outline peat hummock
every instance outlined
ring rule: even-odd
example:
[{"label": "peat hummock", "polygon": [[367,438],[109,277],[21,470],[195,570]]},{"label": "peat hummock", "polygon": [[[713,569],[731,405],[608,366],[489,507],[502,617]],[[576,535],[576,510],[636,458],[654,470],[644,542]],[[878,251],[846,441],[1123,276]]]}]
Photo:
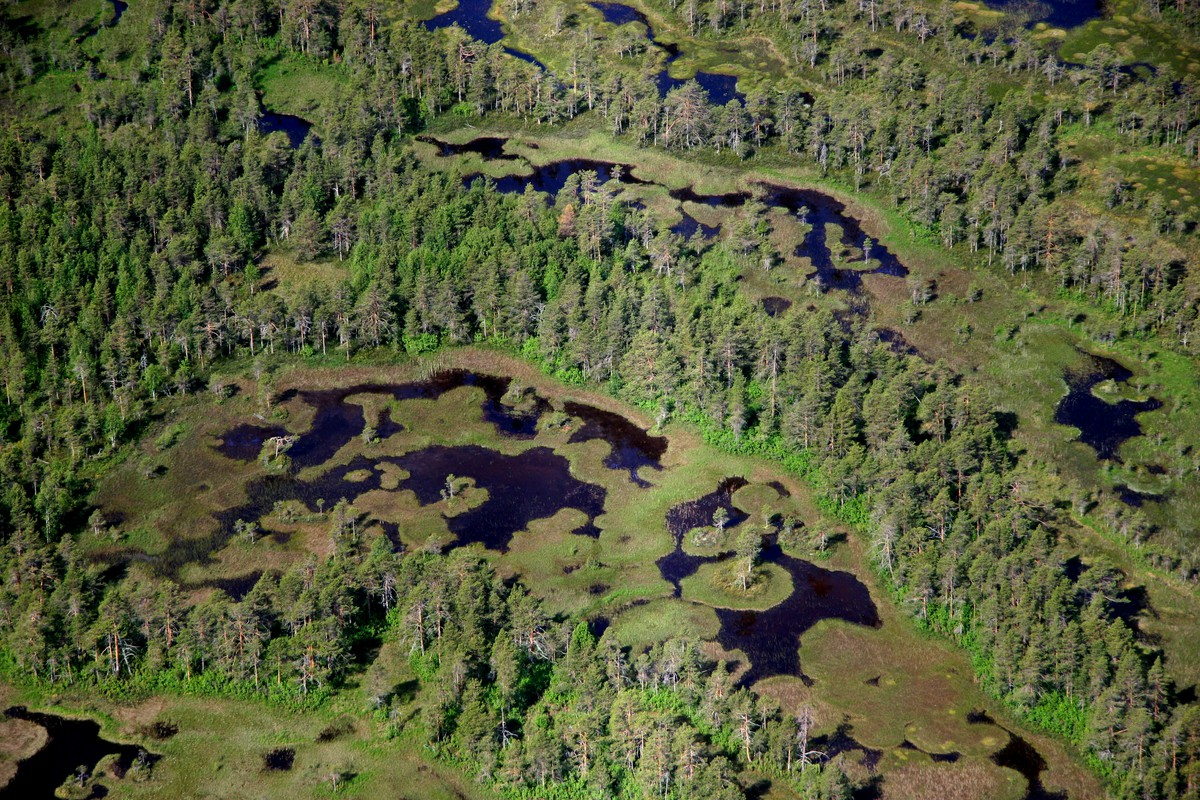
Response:
[{"label": "peat hummock", "polygon": [[1118,384],[1127,382],[1133,373],[1115,360],[1089,353],[1083,353],[1090,363],[1086,369],[1066,373],[1068,392],[1056,409],[1055,422],[1080,429],[1079,440],[1093,448],[1099,458],[1120,462],[1119,449],[1125,441],[1142,433],[1136,415],[1161,408],[1162,402],[1154,397],[1143,401],[1123,400],[1110,403],[1096,396],[1092,390],[1100,383],[1111,380]]},{"label": "peat hummock", "polygon": [[74,719],[46,713],[33,712],[24,707],[9,707],[4,713],[6,717],[26,720],[46,729],[48,739],[40,751],[19,763],[14,777],[0,792],[3,798],[53,798],[57,789],[81,767],[90,775],[99,761],[110,754],[117,754],[117,769],[122,773],[130,768],[138,757],[153,759],[143,748],[135,745],[115,743],[100,737],[100,724],[90,719]]},{"label": "peat hummock", "polygon": [[[726,649],[743,651],[750,662],[750,669],[740,677],[739,684],[749,687],[759,680],[775,675],[797,676],[807,684],[812,681],[802,673],[798,651],[802,634],[821,620],[835,618],[866,626],[877,627],[881,624],[876,608],[865,585],[849,572],[828,570],[784,553],[772,534],[760,555],[761,562],[777,565],[787,571],[792,581],[793,591],[783,602],[763,611],[715,608],[721,626],[717,641]],[[676,549],[657,561],[662,576],[674,585],[676,598],[681,594],[681,581],[696,572],[701,565],[728,559],[729,553],[712,556],[694,556],[682,550],[683,538],[691,529],[712,524],[714,514],[719,507],[728,513],[726,528],[731,529],[745,521],[748,516],[732,504],[732,495],[748,482],[739,476],[721,480],[715,491],[695,500],[676,505],[667,514],[667,527],[676,539]]]}]

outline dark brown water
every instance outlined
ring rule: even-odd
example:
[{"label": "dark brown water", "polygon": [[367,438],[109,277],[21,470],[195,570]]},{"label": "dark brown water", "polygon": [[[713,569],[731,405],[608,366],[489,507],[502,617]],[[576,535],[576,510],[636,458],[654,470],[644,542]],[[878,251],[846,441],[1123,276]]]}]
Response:
[{"label": "dark brown water", "polygon": [[259,129],[264,134],[281,131],[286,134],[293,149],[299,148],[311,132],[312,123],[298,116],[270,111],[264,111],[259,120]]},{"label": "dark brown water", "polygon": [[467,153],[474,153],[490,160],[519,160],[519,156],[505,152],[504,147],[508,140],[501,137],[479,137],[462,144],[455,144],[446,142],[431,136],[423,135],[417,137],[417,140],[437,145],[439,157],[450,157]]},{"label": "dark brown water", "polygon": [[[50,714],[29,711],[22,706],[8,708],[4,713],[6,717],[29,721],[45,729],[48,736],[46,745],[35,754],[19,763],[15,777],[0,792],[2,800],[52,800],[55,796],[55,790],[83,766],[90,775],[99,761],[109,754],[118,754],[116,769],[122,773],[130,768],[138,757],[145,752],[143,748],[133,745],[115,743],[101,737],[99,723],[88,719],[73,719]],[[154,756],[146,753],[143,758],[154,760]],[[104,796],[102,789],[91,796]]]},{"label": "dark brown water", "polygon": [[1159,409],[1163,403],[1154,397],[1143,401],[1122,400],[1110,403],[1095,396],[1092,388],[1108,379],[1122,384],[1132,377],[1132,372],[1114,360],[1084,352],[1089,364],[1085,369],[1067,374],[1068,393],[1058,405],[1055,415],[1056,422],[1080,429],[1079,440],[1093,448],[1099,458],[1120,462],[1119,449],[1125,441],[1142,433],[1140,425],[1136,418],[1138,414]]},{"label": "dark brown water", "polygon": [[[750,668],[738,682],[749,687],[761,679],[775,675],[798,676],[808,684],[812,681],[802,672],[798,651],[802,634],[822,619],[836,619],[877,628],[881,623],[875,606],[865,585],[849,572],[828,570],[784,553],[772,534],[765,538],[760,561],[781,566],[791,577],[793,591],[784,601],[765,611],[715,609],[721,625],[718,639],[724,648],[742,650],[750,662]],[[692,556],[682,549],[683,538],[691,529],[712,524],[714,512],[721,507],[728,513],[727,530],[742,524],[748,516],[732,504],[732,494],[747,483],[744,478],[732,477],[721,481],[715,491],[695,500],[676,505],[667,514],[667,527],[676,539],[676,549],[657,562],[662,575],[675,586],[675,595],[680,597],[680,581],[696,572],[700,565],[730,558],[729,552],[713,556]]]},{"label": "dark brown water", "polygon": [[761,305],[769,317],[779,317],[794,305],[791,300],[782,297],[773,296],[762,298]]},{"label": "dark brown water", "polygon": [[[481,407],[485,421],[495,426],[497,433],[503,436],[525,439],[533,438],[540,416],[549,407],[544,399],[535,396],[530,409],[519,409],[506,405],[502,400],[509,388],[511,378],[481,375],[462,370],[450,370],[439,373],[424,381],[390,385],[376,384],[362,384],[346,388],[299,392],[300,399],[316,409],[310,430],[301,435],[288,454],[297,468],[323,464],[365,429],[363,406],[346,402],[351,396],[365,394],[384,395],[398,401],[414,399],[437,399],[447,392],[465,386],[477,386],[485,392]],[[376,432],[380,436],[403,429],[387,415]]]},{"label": "dark brown water", "polygon": [[[504,34],[501,23],[488,16],[492,6],[492,0],[459,0],[458,5],[453,9],[423,23],[428,30],[435,30],[453,25],[457,25],[472,37],[487,44],[496,44],[502,41]],[[544,70],[546,66],[530,54],[505,46],[504,50],[507,54],[537,66]]]},{"label": "dark brown water", "polygon": [[612,449],[603,462],[609,469],[627,471],[632,482],[643,488],[651,486],[638,474],[641,468],[661,470],[661,458],[669,444],[666,437],[651,435],[624,416],[581,403],[567,402],[564,406],[565,412],[582,420],[584,424],[572,433],[569,443],[600,439],[608,442]]},{"label": "dark brown water", "polygon": [[248,423],[236,426],[223,434],[221,444],[215,448],[221,455],[235,460],[246,461],[253,461],[258,457],[265,442],[272,437],[287,435],[287,430],[279,426],[260,425]]},{"label": "dark brown water", "polygon": [[714,239],[721,231],[721,225],[711,226],[701,223],[693,217],[685,212],[681,212],[682,220],[671,227],[671,231],[688,240],[698,233],[704,241]]},{"label": "dark brown water", "polygon": [[1045,760],[1030,743],[1003,726],[997,724],[985,711],[977,710],[967,714],[967,721],[971,724],[987,724],[996,726],[1008,734],[1009,740],[1005,747],[993,754],[990,759],[998,766],[1015,770],[1026,778],[1028,785],[1024,800],[1066,800],[1067,796],[1066,792],[1049,792],[1041,783],[1040,776],[1047,767]]},{"label": "dark brown water", "polygon": [[[497,191],[509,194],[523,194],[527,186],[536,191],[547,193],[551,202],[564,187],[571,176],[582,172],[594,172],[599,183],[606,183],[612,180],[625,184],[643,184],[648,183],[633,176],[628,165],[589,159],[568,159],[534,167],[530,175],[510,175],[492,179]],[[464,185],[469,186],[480,177],[477,173],[463,178]]]},{"label": "dark brown water", "polygon": [[[661,96],[665,96],[669,91],[682,85],[692,79],[678,79],[670,76],[669,67],[680,55],[677,45],[661,43],[656,40],[653,28],[646,16],[639,11],[625,4],[613,2],[589,2],[590,5],[600,11],[606,22],[617,26],[637,22],[646,28],[646,38],[649,43],[665,52],[667,56],[666,67],[655,75],[655,82]],[[708,95],[711,104],[722,106],[735,99],[744,103],[746,97],[736,89],[737,79],[732,75],[697,71],[694,79]]]},{"label": "dark brown water", "polygon": [[578,509],[587,516],[587,521],[571,532],[596,537],[600,533],[593,520],[602,513],[606,493],[602,487],[581,481],[571,475],[569,462],[548,448],[533,448],[515,456],[476,446],[433,446],[393,460],[411,474],[398,488],[413,490],[422,505],[443,502],[441,494],[447,474],[472,478],[476,486],[488,490],[488,500],[476,508],[449,518],[448,525],[460,544],[477,542],[491,550],[506,551],[514,534],[527,528],[532,521],[550,517],[566,508]]}]

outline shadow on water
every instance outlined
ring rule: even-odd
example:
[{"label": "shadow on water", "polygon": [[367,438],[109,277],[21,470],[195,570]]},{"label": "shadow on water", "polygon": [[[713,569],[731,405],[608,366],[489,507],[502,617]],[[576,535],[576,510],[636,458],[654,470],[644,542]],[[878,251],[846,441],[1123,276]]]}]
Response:
[{"label": "shadow on water", "polygon": [[447,474],[472,478],[476,486],[488,490],[488,499],[480,506],[449,518],[446,522],[460,544],[479,543],[492,550],[506,551],[515,532],[527,529],[532,520],[548,518],[564,508],[574,508],[584,513],[589,519],[571,532],[594,537],[600,534],[593,520],[602,513],[606,493],[602,487],[578,480],[571,475],[569,462],[548,448],[533,448],[513,457],[482,447],[472,445],[458,447],[434,446],[394,459],[395,463],[410,473],[410,477],[400,483],[399,488],[413,490],[422,505],[441,502]]},{"label": "shadow on water", "polygon": [[[644,184],[649,183],[633,176],[629,166],[615,163],[586,159],[568,159],[534,167],[531,175],[511,175],[491,179],[497,191],[510,194],[522,194],[528,185],[535,191],[547,193],[551,203],[563,188],[572,175],[588,171],[594,172],[599,183],[606,183],[613,179],[622,184]],[[481,176],[479,174],[466,175],[463,180],[464,186],[468,187]]]},{"label": "shadow on water", "polygon": [[283,427],[260,425],[246,423],[235,427],[223,434],[221,444],[216,447],[217,452],[230,459],[249,462],[255,460],[260,454],[263,444],[270,438],[287,435],[287,431]]},{"label": "shadow on water", "polygon": [[[47,743],[36,753],[18,764],[16,773],[7,786],[0,790],[0,798],[23,800],[27,798],[54,798],[56,790],[82,766],[90,775],[100,760],[113,753],[118,756],[115,768],[117,774],[123,775],[139,757],[151,762],[157,758],[138,746],[111,742],[101,737],[99,723],[89,719],[74,719],[51,714],[30,711],[24,707],[9,707],[4,713],[5,717],[30,721],[46,730]],[[91,797],[103,796],[104,788],[98,787]]]},{"label": "shadow on water", "polygon": [[[776,675],[797,676],[807,684],[812,682],[801,670],[798,651],[802,634],[822,619],[840,619],[865,626],[878,627],[881,623],[867,588],[851,573],[825,569],[783,552],[771,534],[761,553],[761,562],[778,565],[789,574],[794,590],[784,601],[762,612],[715,608],[721,626],[717,641],[726,649],[743,651],[750,662],[750,669],[741,676],[739,683],[747,687],[764,678]],[[662,576],[674,585],[676,598],[681,594],[681,581],[696,572],[700,565],[728,559],[729,552],[713,556],[694,556],[682,550],[683,538],[691,529],[711,525],[718,507],[728,513],[726,529],[734,528],[746,521],[747,515],[732,504],[732,495],[748,482],[739,476],[721,480],[715,491],[695,500],[680,504],[667,511],[667,528],[676,539],[676,549],[657,561]]]},{"label": "shadow on water", "polygon": [[639,476],[638,469],[644,467],[661,471],[661,458],[669,444],[667,438],[650,434],[622,415],[581,403],[566,402],[564,408],[567,414],[582,420],[584,424],[570,435],[569,444],[596,439],[607,441],[611,447],[611,452],[604,460],[604,466],[614,470],[627,470],[631,481],[643,489],[651,485]]},{"label": "shadow on water", "polygon": [[259,128],[261,133],[268,134],[275,132],[284,132],[288,137],[290,144],[293,149],[299,148],[311,132],[312,123],[298,116],[270,111],[264,111],[259,119]]},{"label": "shadow on water", "polygon": [[988,6],[1024,17],[1029,28],[1039,22],[1045,22],[1054,28],[1073,28],[1099,17],[1103,14],[1103,3],[1099,0],[985,0]]},{"label": "shadow on water", "polygon": [[1093,448],[1099,458],[1120,462],[1118,453],[1122,444],[1130,438],[1141,435],[1141,428],[1136,418],[1138,414],[1155,410],[1163,406],[1160,400],[1152,398],[1143,401],[1121,400],[1112,404],[1093,394],[1094,387],[1107,380],[1125,384],[1133,373],[1114,360],[1089,353],[1082,353],[1090,361],[1086,369],[1066,373],[1068,392],[1056,409],[1055,422],[1080,429],[1079,440]]},{"label": "shadow on water", "polygon": [[699,233],[704,240],[710,240],[716,237],[721,229],[721,225],[711,226],[701,223],[689,214],[685,212],[681,212],[682,217],[681,221],[672,226],[670,230],[674,233],[688,239]]},{"label": "shadow on water", "polygon": [[[288,454],[294,465],[299,468],[323,464],[365,429],[364,407],[346,401],[350,396],[366,394],[383,395],[398,401],[417,399],[437,399],[447,392],[465,386],[476,386],[484,391],[484,399],[481,405],[484,420],[492,424],[500,435],[523,439],[533,439],[540,416],[550,407],[543,398],[535,397],[532,408],[527,410],[518,409],[505,404],[503,398],[512,383],[510,378],[480,375],[463,370],[450,370],[439,373],[424,381],[393,385],[363,384],[338,389],[301,391],[299,397],[316,410],[310,430],[301,435]],[[377,434],[381,436],[401,430],[402,426],[391,421],[390,413],[381,418]]]},{"label": "shadow on water", "polygon": [[[424,22],[424,26],[430,31],[457,25],[473,38],[490,45],[498,44],[504,39],[502,24],[488,15],[493,4],[491,0],[459,0],[458,5],[453,9]],[[536,66],[546,71],[546,66],[532,55],[509,47],[504,47],[504,53]]]},{"label": "shadow on water", "polygon": [[969,724],[987,724],[996,726],[1009,735],[1009,741],[1002,749],[992,754],[990,759],[998,766],[1014,770],[1027,779],[1028,787],[1023,800],[1066,800],[1067,796],[1066,792],[1050,792],[1041,783],[1040,776],[1047,767],[1045,760],[1029,742],[993,720],[985,711],[976,710],[968,713],[967,720]]}]

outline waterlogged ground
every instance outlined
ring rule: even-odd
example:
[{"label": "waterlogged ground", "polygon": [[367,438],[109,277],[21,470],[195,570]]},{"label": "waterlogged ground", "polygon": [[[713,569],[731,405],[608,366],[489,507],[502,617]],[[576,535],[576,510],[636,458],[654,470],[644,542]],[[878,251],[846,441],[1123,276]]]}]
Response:
[{"label": "waterlogged ground", "polygon": [[[604,633],[635,649],[672,636],[696,636],[743,683],[770,695],[792,711],[810,707],[817,718],[820,749],[841,756],[876,797],[918,797],[929,786],[957,786],[946,797],[1092,797],[1097,788],[1057,744],[1016,731],[974,688],[968,663],[948,647],[922,638],[877,589],[856,540],[819,515],[803,486],[765,463],[713,451],[685,429],[648,430],[650,420],[610,399],[556,385],[518,362],[470,349],[454,353],[437,367],[316,369],[279,376],[272,409],[263,407],[252,379],[234,375],[235,396],[218,405],[208,398],[180,402],[163,421],[185,431],[164,451],[149,441],[97,493],[96,502],[116,532],[87,537],[88,556],[112,570],[143,570],[179,581],[197,601],[217,589],[241,595],[263,574],[329,551],[330,510],[343,499],[364,536],[385,536],[397,547],[482,547],[503,575],[520,576],[553,610],[592,618]],[[314,769],[312,747],[266,736],[253,757],[281,776]],[[734,541],[744,530],[756,531],[763,549],[751,591],[741,595],[730,579]],[[406,664],[384,648],[363,684],[407,681]],[[186,773],[192,754],[167,742],[150,750],[164,755],[159,774]],[[258,525],[256,542],[239,535],[239,521]],[[291,437],[290,448],[275,460],[275,437]],[[826,530],[829,548],[818,550],[812,532]],[[353,735],[369,741],[376,733],[367,723]],[[785,519],[801,534],[781,537]]]}]

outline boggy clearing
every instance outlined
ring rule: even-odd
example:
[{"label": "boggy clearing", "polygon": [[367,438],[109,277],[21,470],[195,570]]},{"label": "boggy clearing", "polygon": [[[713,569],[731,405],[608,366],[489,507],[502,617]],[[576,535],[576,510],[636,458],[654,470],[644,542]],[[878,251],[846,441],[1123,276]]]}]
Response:
[{"label": "boggy clearing", "polygon": [[[147,440],[97,491],[96,503],[116,530],[87,541],[88,557],[127,570],[178,580],[197,604],[219,589],[240,598],[264,575],[331,553],[330,518],[344,513],[366,541],[384,536],[392,547],[410,552],[480,547],[502,576],[520,580],[560,617],[590,620],[594,630],[637,652],[667,637],[694,636],[741,681],[793,711],[808,709],[815,716],[814,747],[831,757],[841,755],[848,773],[890,797],[916,796],[922,786],[961,783],[966,796],[1022,796],[1035,789],[1092,797],[1097,786],[1057,743],[972,712],[1000,713],[974,686],[962,655],[916,631],[866,569],[861,543],[819,512],[805,486],[766,461],[719,452],[682,424],[651,431],[643,413],[600,395],[555,383],[515,359],[470,347],[442,354],[436,361],[397,366],[296,369],[273,380],[236,377],[230,399],[198,398],[175,405],[160,424],[182,432],[165,450]],[[332,705],[352,708],[372,687],[410,685],[413,699],[420,690],[402,649],[394,642],[363,652]],[[163,742],[159,776],[188,773],[193,755]],[[740,548],[746,539],[758,539],[757,561],[739,585]],[[294,754],[297,773],[311,772],[311,754],[302,745]],[[210,708],[193,723],[200,727],[220,725],[221,714]],[[357,780],[371,781],[381,768],[364,766]],[[1018,763],[1002,754],[1010,750],[1037,756]],[[352,734],[368,740],[379,733],[366,724]]]}]

